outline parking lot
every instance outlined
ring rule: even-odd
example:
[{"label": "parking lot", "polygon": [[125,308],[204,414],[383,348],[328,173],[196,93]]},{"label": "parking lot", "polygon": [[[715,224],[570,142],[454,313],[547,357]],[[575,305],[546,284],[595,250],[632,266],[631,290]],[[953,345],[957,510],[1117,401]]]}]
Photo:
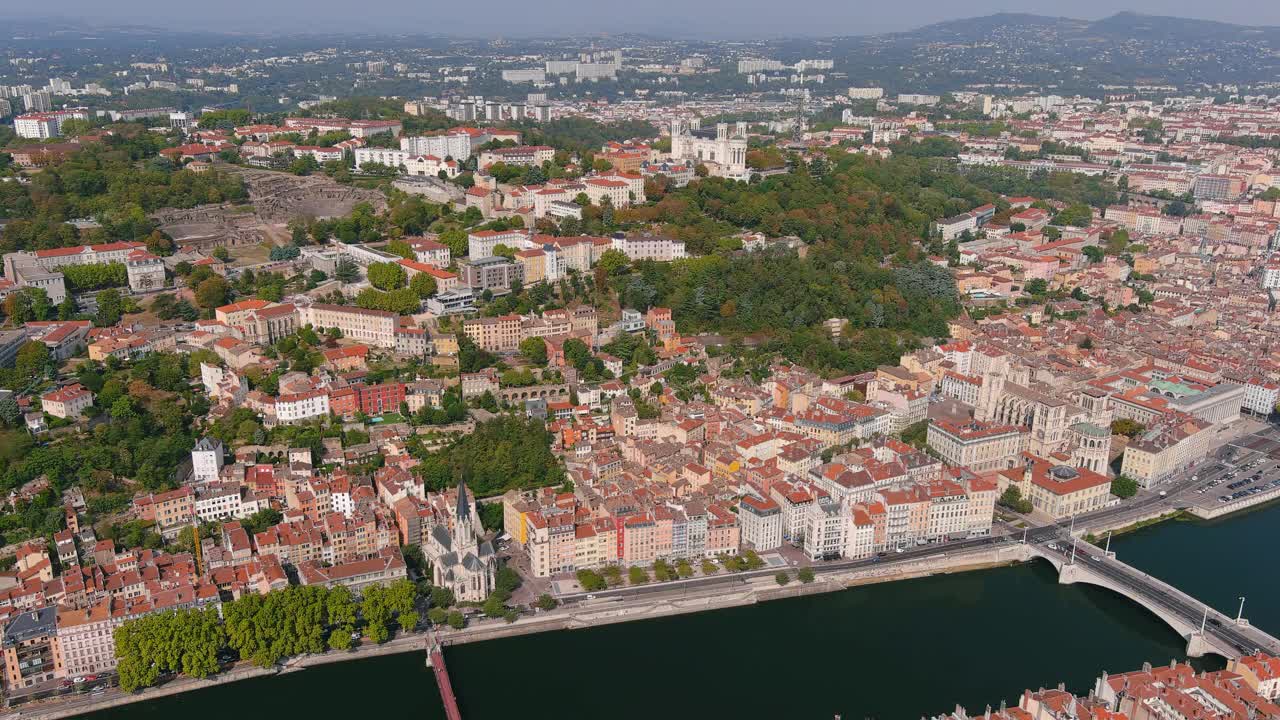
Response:
[{"label": "parking lot", "polygon": [[1269,426],[1258,432],[1244,437],[1223,447],[1216,454],[1218,459],[1213,464],[1202,469],[1199,477],[1208,480],[1195,486],[1188,499],[1200,507],[1209,508],[1280,489],[1280,432],[1273,426]]}]

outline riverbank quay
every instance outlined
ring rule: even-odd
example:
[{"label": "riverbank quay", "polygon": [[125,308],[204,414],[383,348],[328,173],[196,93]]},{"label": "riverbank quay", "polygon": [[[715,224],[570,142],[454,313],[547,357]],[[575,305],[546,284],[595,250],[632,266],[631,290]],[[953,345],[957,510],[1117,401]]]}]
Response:
[{"label": "riverbank quay", "polygon": [[[461,630],[440,630],[434,633],[445,647],[532,634],[589,627],[749,605],[769,601],[837,591],[868,585],[1010,565],[1031,559],[1030,551],[1012,538],[988,538],[986,544],[965,543],[959,550],[938,546],[929,554],[918,553],[854,566],[815,567],[816,581],[805,584],[793,579],[786,587],[777,585],[774,569],[718,578],[719,582],[678,585],[674,583],[654,584],[643,594],[633,598],[571,602],[558,609],[523,617],[510,624],[500,620],[479,621]],[[178,678],[163,685],[126,695],[115,689],[96,697],[81,695],[60,702],[22,708],[5,716],[37,720],[56,720],[255,678],[299,672],[311,667],[403,653],[422,652],[425,663],[429,632],[401,634],[383,645],[363,645],[350,651],[300,656],[270,668],[259,668],[245,663],[206,679]]]}]

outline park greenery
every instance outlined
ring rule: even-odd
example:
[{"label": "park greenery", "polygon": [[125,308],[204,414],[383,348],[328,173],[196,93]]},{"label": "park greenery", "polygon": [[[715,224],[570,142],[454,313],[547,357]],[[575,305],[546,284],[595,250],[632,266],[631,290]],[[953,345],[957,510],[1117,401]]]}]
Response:
[{"label": "park greenery", "polygon": [[504,416],[479,424],[473,433],[463,436],[439,451],[427,452],[420,444],[411,445],[421,462],[413,470],[421,475],[428,490],[440,491],[464,479],[471,492],[480,497],[499,494],[509,490],[561,485],[564,481],[564,469],[550,450],[551,436],[540,421],[509,416]]},{"label": "park greenery", "polygon": [[[199,374],[199,363],[207,353],[178,354],[154,353],[122,367],[113,360],[106,364],[83,362],[72,377],[97,394],[95,404],[87,412],[92,415],[104,414],[111,420],[94,425],[92,430],[36,444],[20,423],[20,418],[0,416],[0,492],[7,493],[40,479],[48,485],[0,516],[0,541],[6,543],[35,535],[46,536],[63,529],[61,492],[75,485],[81,488],[88,502],[87,520],[94,521],[127,507],[134,491],[161,491],[177,486],[173,470],[185,461],[196,438],[192,420],[208,411],[208,399],[191,387],[190,379]],[[5,370],[2,377],[9,388],[50,382],[52,364],[44,344],[31,342],[19,349],[16,368]]]},{"label": "park greenery", "polygon": [[[177,673],[196,678],[208,677],[220,669],[220,656],[243,659],[265,669],[296,655],[349,650],[354,644],[353,634],[359,632],[371,642],[381,644],[390,639],[395,627],[412,632],[421,621],[417,611],[419,588],[404,578],[386,586],[369,586],[358,599],[346,587],[295,586],[261,595],[249,594],[221,605],[221,618],[216,608],[187,609],[153,614],[129,620],[116,629],[114,635],[121,689],[130,692],[154,685],[163,674]],[[453,604],[450,596],[445,605]]]},{"label": "park greenery", "polygon": [[[240,177],[218,170],[197,174],[183,169],[157,154],[171,142],[166,136],[147,132],[141,126],[125,125],[117,133],[87,144],[61,161],[34,175],[29,183],[0,183],[0,218],[10,218],[0,241],[0,252],[55,248],[84,243],[147,240],[157,227],[146,214],[165,207],[188,208],[204,204],[244,200],[248,193]],[[81,231],[67,221],[84,218],[95,219],[100,226]]]}]

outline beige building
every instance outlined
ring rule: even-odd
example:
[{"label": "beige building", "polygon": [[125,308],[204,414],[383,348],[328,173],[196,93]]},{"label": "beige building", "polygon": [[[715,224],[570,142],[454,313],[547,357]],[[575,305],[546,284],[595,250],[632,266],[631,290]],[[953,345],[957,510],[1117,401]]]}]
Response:
[{"label": "beige building", "polygon": [[518,315],[512,314],[496,317],[489,317],[466,320],[463,325],[464,334],[468,337],[480,348],[490,352],[516,352],[522,339],[522,318]]},{"label": "beige building", "polygon": [[89,608],[79,609],[59,606],[57,613],[57,632],[58,646],[66,676],[73,677],[114,671],[117,664],[114,645],[113,632],[126,618],[122,600],[109,596]]},{"label": "beige building", "polygon": [[1028,454],[1025,457],[1024,476],[1034,510],[1054,520],[1067,518],[1103,508],[1109,503],[1111,478],[1088,469],[1055,464],[1043,458]]},{"label": "beige building", "polygon": [[1122,462],[1121,473],[1139,482],[1143,487],[1150,488],[1181,468],[1206,456],[1211,438],[1207,422],[1178,413],[1167,416],[1134,440],[1126,447]]},{"label": "beige building", "polygon": [[84,410],[93,404],[95,397],[94,393],[77,382],[41,396],[42,410],[49,415],[63,419],[79,417]]},{"label": "beige building", "polygon": [[316,328],[338,328],[345,338],[384,348],[396,347],[395,331],[398,321],[398,316],[391,312],[347,306],[324,304],[317,303],[300,310],[300,323],[304,325],[309,324]]},{"label": "beige building", "polygon": [[960,424],[945,421],[935,420],[929,423],[927,434],[927,443],[947,465],[966,468],[978,473],[1008,468],[1015,465],[1026,444],[1026,430],[1020,426],[978,421]]}]

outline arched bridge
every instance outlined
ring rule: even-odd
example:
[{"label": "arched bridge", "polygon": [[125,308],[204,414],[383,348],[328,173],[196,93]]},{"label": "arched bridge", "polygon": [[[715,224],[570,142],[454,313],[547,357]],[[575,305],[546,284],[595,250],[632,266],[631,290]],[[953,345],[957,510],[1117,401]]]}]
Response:
[{"label": "arched bridge", "polygon": [[1227,616],[1182,591],[1128,565],[1082,541],[1078,541],[1073,551],[1071,539],[1056,535],[1031,545],[1032,553],[1052,563],[1059,572],[1059,582],[1063,584],[1086,583],[1106,588],[1131,600],[1150,611],[1179,633],[1187,642],[1186,652],[1189,657],[1198,657],[1211,653],[1230,659],[1260,650],[1275,655],[1280,654],[1280,640],[1242,620]]}]

